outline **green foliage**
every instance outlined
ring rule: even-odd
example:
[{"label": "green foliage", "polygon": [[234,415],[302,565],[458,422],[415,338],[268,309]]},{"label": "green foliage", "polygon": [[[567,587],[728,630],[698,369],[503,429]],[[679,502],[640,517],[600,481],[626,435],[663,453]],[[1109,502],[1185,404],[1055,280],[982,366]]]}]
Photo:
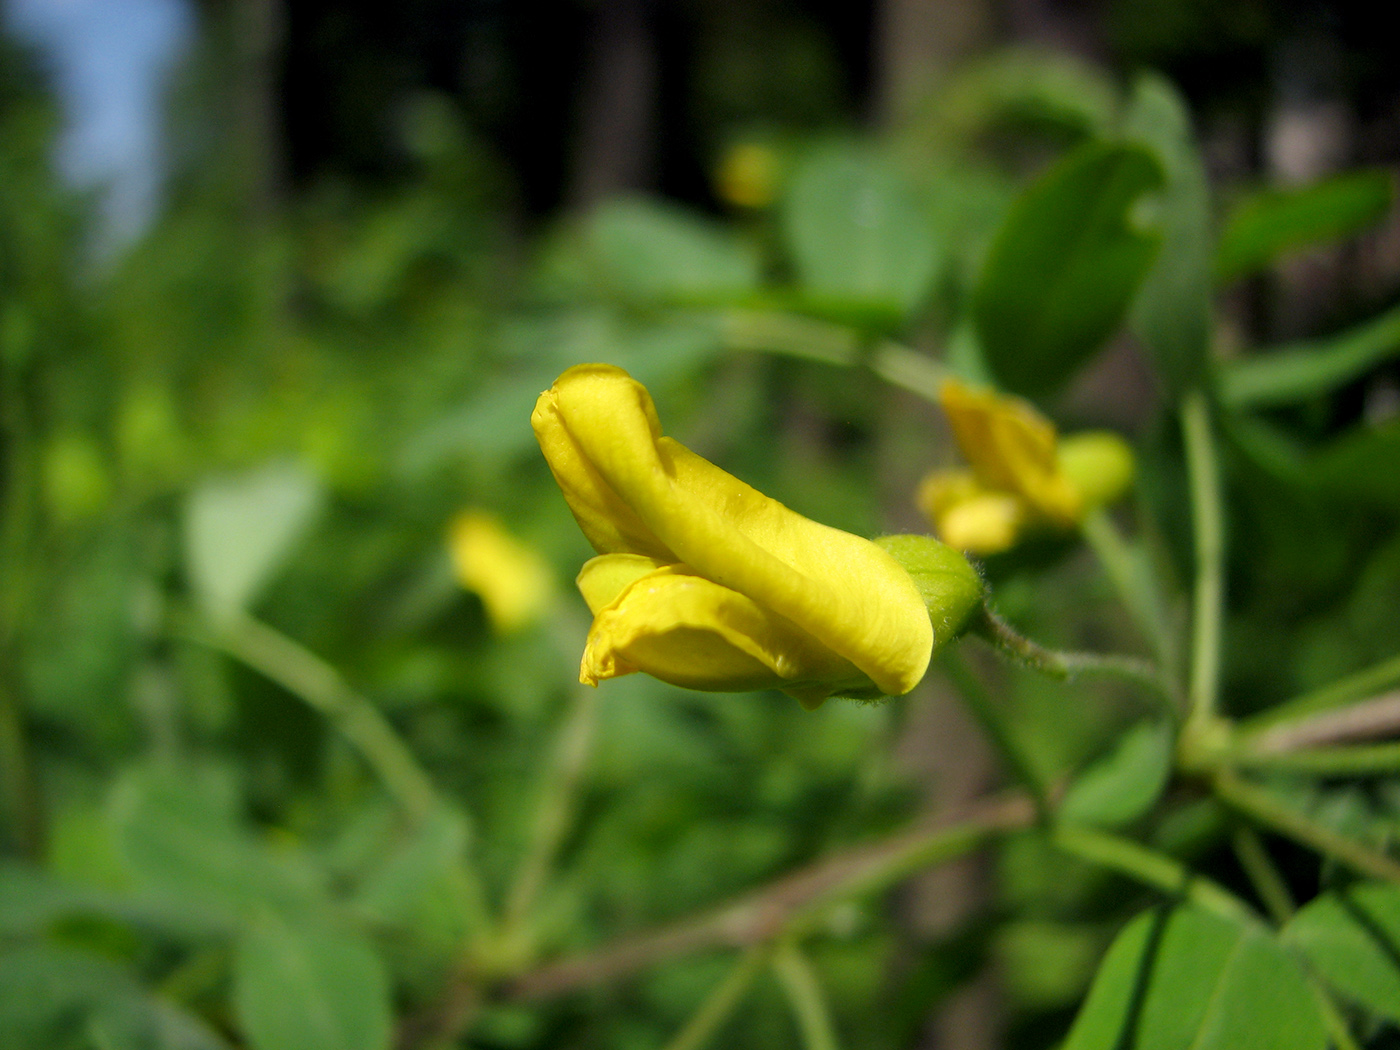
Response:
[{"label": "green foliage", "polygon": [[1141,207],[1144,195],[1161,185],[1161,170],[1151,154],[1138,146],[1091,142],[1068,154],[1028,188],[1016,202],[993,243],[972,303],[981,350],[994,375],[1010,391],[1033,395],[1049,393],[1070,379],[1118,326],[1159,247],[1160,233]]},{"label": "green foliage", "polygon": [[1393,178],[1384,171],[1357,171],[1329,178],[1300,189],[1259,191],[1235,205],[1226,222],[1215,258],[1216,279],[1224,283],[1249,274],[1291,252],[1311,246],[1339,240],[1378,221],[1390,209],[1394,195]]},{"label": "green foliage", "polygon": [[1111,947],[1066,1044],[1067,1050],[1106,1050],[1127,1044],[1151,1050],[1194,1047],[1202,1050],[1253,1047],[1287,1050],[1323,1050],[1328,1044],[1327,1033],[1315,997],[1297,963],[1265,934],[1186,907],[1149,911],[1130,922]]},{"label": "green foliage", "polygon": [[[727,221],[663,199],[626,197],[522,236],[499,169],[441,97],[405,106],[402,182],[367,192],[348,181],[293,186],[275,214],[256,218],[211,171],[185,185],[160,223],[105,271],[87,269],[77,244],[86,216],[52,187],[48,104],[0,79],[0,426],[0,1048],[648,1047],[708,1029],[715,1045],[902,1049],[923,1038],[930,1012],[990,963],[1001,969],[1008,1048],[1174,1048],[1382,1046],[1400,1022],[1400,750],[1388,738],[1400,674],[1400,426],[1387,408],[1400,314],[1344,302],[1352,327],[1286,344],[1213,300],[1218,281],[1266,271],[1284,253],[1356,233],[1390,208],[1390,179],[1369,171],[1248,199],[1216,234],[1214,202],[1237,188],[1209,184],[1183,94],[1155,73],[1123,90],[1101,69],[1020,51],[968,66],[890,134],[837,140],[785,134],[776,206]],[[925,538],[887,537],[927,593],[958,598],[940,643],[995,602],[1007,667],[971,637],[932,671],[940,687],[881,705],[832,702],[810,714],[780,695],[698,695],[637,676],[579,689],[586,609],[565,584],[590,554],[536,450],[528,421],[536,396],[567,366],[614,362],[648,385],[679,439],[807,516],[866,534],[921,529],[909,499],[921,473],[957,458],[926,411],[948,373],[1044,400],[1062,431],[1134,421],[1137,499],[1074,522],[1030,521],[1026,542],[977,566]],[[559,594],[540,620],[503,637],[453,575],[449,523],[465,508],[489,509],[551,568]],[[1161,383],[1153,399],[1075,383],[1096,353],[1145,351]],[[974,894],[911,878],[977,848],[994,853]],[[940,705],[957,698],[986,732],[995,772]],[[1005,792],[927,815],[924,801],[997,783]]]},{"label": "green foliage", "polygon": [[912,191],[886,162],[866,149],[848,145],[832,145],[815,150],[794,173],[782,204],[783,229],[802,296],[814,310],[837,317],[900,321],[924,303],[936,278],[943,251]]}]

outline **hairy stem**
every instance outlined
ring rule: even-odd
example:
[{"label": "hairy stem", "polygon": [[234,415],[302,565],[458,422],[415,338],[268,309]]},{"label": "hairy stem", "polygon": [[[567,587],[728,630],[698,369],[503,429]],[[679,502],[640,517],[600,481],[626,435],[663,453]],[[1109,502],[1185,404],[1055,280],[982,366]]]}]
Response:
[{"label": "hairy stem", "polygon": [[1006,720],[997,708],[983,683],[956,650],[950,648],[942,654],[942,665],[955,687],[1012,774],[1030,794],[1042,819],[1048,813],[1048,803],[1044,786],[1036,775]]},{"label": "hairy stem", "polygon": [[1120,532],[1106,511],[1100,509],[1089,513],[1081,524],[1081,533],[1105,570],[1121,601],[1140,629],[1164,673],[1174,678],[1178,670],[1177,643],[1169,626],[1165,603],[1158,588],[1156,578],[1143,563],[1139,555]]},{"label": "hairy stem", "polygon": [[999,652],[1021,666],[1060,680],[1070,680],[1082,675],[1099,675],[1118,678],[1147,688],[1154,699],[1169,713],[1176,715],[1176,706],[1169,685],[1164,681],[1160,670],[1149,662],[1137,658],[1117,655],[1051,650],[1021,635],[985,606],[972,620],[969,629],[983,637]]}]

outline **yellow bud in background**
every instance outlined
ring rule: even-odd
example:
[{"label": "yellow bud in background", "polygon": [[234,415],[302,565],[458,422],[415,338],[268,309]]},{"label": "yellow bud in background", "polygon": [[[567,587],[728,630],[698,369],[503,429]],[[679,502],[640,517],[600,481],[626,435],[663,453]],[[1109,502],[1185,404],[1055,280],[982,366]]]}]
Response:
[{"label": "yellow bud in background", "polygon": [[718,194],[725,202],[738,207],[757,209],[768,207],[776,198],[780,173],[780,163],[776,151],[762,143],[750,141],[735,144],[727,150],[721,160],[716,176],[716,187]]},{"label": "yellow bud in background", "polygon": [[1081,496],[1086,511],[1110,504],[1124,495],[1132,483],[1135,471],[1134,455],[1128,443],[1116,433],[1105,431],[1084,431],[1065,437],[1060,441],[1057,453],[1058,469],[1069,479]]},{"label": "yellow bud in background", "polygon": [[940,539],[951,547],[980,556],[998,553],[1013,546],[1021,533],[1027,515],[1025,502],[1015,494],[984,488],[972,472],[963,470],[932,471],[921,481],[915,497],[916,504],[933,525]]},{"label": "yellow bud in background", "polygon": [[492,513],[474,509],[462,512],[453,519],[449,531],[449,550],[455,576],[463,587],[479,595],[494,631],[505,634],[518,630],[538,620],[552,602],[555,594],[554,578],[548,565],[538,553],[508,533]]}]

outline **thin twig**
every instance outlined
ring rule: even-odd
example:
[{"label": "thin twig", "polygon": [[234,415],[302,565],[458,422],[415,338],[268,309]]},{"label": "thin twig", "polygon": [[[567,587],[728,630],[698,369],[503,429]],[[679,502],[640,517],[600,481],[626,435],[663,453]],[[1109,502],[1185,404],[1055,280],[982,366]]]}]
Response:
[{"label": "thin twig", "polygon": [[706,914],[624,939],[590,952],[555,962],[510,981],[503,989],[504,996],[515,999],[547,998],[584,987],[616,980],[665,960],[705,949],[751,945],[768,941],[830,901],[883,889],[926,867],[965,854],[996,834],[1031,826],[1036,812],[1027,795],[1015,793],[980,801],[937,822],[812,864]]},{"label": "thin twig", "polygon": [[1249,825],[1241,824],[1235,828],[1232,838],[1232,845],[1237,859],[1271,918],[1281,926],[1296,912],[1296,903],[1288,886],[1266,849],[1258,833]]},{"label": "thin twig", "polygon": [[1400,689],[1368,700],[1294,721],[1275,725],[1242,741],[1249,751],[1259,755],[1279,754],[1317,746],[1390,737],[1400,732]]}]

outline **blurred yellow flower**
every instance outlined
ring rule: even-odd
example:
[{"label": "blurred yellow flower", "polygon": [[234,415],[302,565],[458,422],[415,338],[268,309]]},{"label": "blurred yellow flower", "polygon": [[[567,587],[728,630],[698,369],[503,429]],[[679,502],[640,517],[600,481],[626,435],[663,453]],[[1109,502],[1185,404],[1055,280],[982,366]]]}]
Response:
[{"label": "blurred yellow flower", "polygon": [[912,578],[891,555],[872,542],[805,519],[663,435],[647,390],[617,367],[592,363],[569,369],[539,398],[531,420],[537,439],[576,519],[599,556],[585,564],[577,582],[594,615],[579,678],[587,684],[640,671],[681,687],[719,692],[777,687],[812,708],[831,695],[868,697],[904,694],[920,681],[930,660],[934,635],[929,613]]},{"label": "blurred yellow flower", "polygon": [[547,609],[555,594],[554,580],[550,568],[538,553],[508,533],[493,513],[471,508],[456,515],[449,528],[449,550],[456,580],[465,588],[479,595],[493,629],[500,633],[510,633],[537,621]]},{"label": "blurred yellow flower", "polygon": [[1059,440],[1053,425],[1025,400],[970,388],[955,380],[946,380],[939,396],[956,440],[971,469],[937,470],[924,476],[915,500],[946,544],[974,554],[987,555],[1009,549],[1026,531],[1037,528],[1073,528],[1091,511],[1120,497],[1131,483],[1134,469],[1132,450],[1120,436],[1107,431],[1088,431]]},{"label": "blurred yellow flower", "polygon": [[780,172],[779,156],[772,147],[759,142],[739,142],[729,148],[722,157],[716,176],[716,186],[719,196],[727,203],[743,208],[760,209],[772,204],[777,194]]}]

